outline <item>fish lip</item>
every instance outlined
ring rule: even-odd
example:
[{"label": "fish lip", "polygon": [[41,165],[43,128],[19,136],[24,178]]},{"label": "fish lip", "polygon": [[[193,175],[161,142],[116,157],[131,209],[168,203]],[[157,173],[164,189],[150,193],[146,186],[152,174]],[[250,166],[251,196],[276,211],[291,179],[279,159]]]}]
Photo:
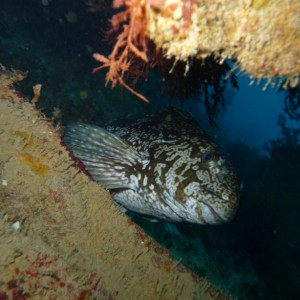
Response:
[{"label": "fish lip", "polygon": [[[202,204],[201,206],[202,218],[205,222],[207,224],[213,225],[226,223],[226,222],[230,221],[225,217],[218,213],[215,208],[214,208],[210,205],[209,204],[202,201],[200,201],[198,202]],[[208,209],[209,211],[206,210]]]},{"label": "fish lip", "polygon": [[[199,204],[200,202],[204,207],[208,208],[210,212],[213,217],[214,221],[210,221],[206,223],[208,224],[221,224],[231,222],[234,218],[236,214],[237,208],[238,210],[239,199],[238,195],[231,194],[233,195],[228,196],[228,198],[224,198],[220,195],[214,192],[209,190],[205,190],[206,193],[212,195],[214,199],[214,201],[220,204],[222,203],[221,208],[219,209],[213,205],[210,204],[206,202],[199,200]],[[202,218],[205,219],[205,217]]]},{"label": "fish lip", "polygon": [[[202,191],[208,194],[213,195],[215,199],[219,200],[217,201],[227,202],[230,200],[228,199],[222,198],[220,194],[218,194],[213,191],[206,189]],[[204,201],[203,204],[205,204]]]}]

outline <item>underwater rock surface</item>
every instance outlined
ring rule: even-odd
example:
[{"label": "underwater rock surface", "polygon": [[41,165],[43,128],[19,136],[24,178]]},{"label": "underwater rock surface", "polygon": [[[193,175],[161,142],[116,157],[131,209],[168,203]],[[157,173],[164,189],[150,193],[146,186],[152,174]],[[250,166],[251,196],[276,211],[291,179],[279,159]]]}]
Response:
[{"label": "underwater rock surface", "polygon": [[53,298],[64,299],[145,299],[145,295],[150,299],[230,299],[212,286],[206,279],[196,276],[171,258],[169,252],[161,247],[136,226],[113,203],[109,193],[82,173],[74,164],[65,148],[61,145],[59,132],[53,128],[50,122],[32,105],[11,87],[14,81],[21,80],[26,74],[7,71],[1,67],[0,74],[0,142],[1,146],[0,157],[0,172],[1,176],[0,195],[0,275],[0,299],[28,299],[32,298],[45,299]]}]

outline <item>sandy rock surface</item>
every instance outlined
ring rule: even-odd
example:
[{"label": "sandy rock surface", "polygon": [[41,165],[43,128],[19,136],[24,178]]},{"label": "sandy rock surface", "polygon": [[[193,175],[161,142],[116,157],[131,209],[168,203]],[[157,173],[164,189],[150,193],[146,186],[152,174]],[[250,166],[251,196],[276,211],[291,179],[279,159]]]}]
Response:
[{"label": "sandy rock surface", "polygon": [[202,299],[230,299],[212,286],[206,279],[198,277],[173,260],[168,252],[151,239],[115,206],[109,193],[80,171],[65,149],[61,144],[60,133],[52,127],[51,123],[29,102],[17,93],[12,86],[13,82],[20,80],[26,75],[20,72],[7,71],[1,66],[0,73],[0,240],[0,299]]}]

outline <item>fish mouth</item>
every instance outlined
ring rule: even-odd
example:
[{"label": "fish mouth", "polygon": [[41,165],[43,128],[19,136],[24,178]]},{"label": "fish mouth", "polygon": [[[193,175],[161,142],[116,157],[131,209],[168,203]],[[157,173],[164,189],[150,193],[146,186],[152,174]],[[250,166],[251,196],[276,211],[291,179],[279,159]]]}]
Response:
[{"label": "fish mouth", "polygon": [[214,207],[208,204],[201,201],[199,201],[199,204],[198,211],[200,219],[203,223],[203,224],[210,225],[216,225],[226,223],[232,220],[233,216],[229,215],[231,214],[226,213],[227,209],[221,206],[220,208]]},{"label": "fish mouth", "polygon": [[202,201],[198,201],[198,211],[199,217],[203,224],[212,225],[216,225],[226,223],[232,221],[236,213],[238,205],[238,196],[233,195],[233,194],[225,198],[211,190],[205,190],[205,192],[213,197],[213,203]]}]

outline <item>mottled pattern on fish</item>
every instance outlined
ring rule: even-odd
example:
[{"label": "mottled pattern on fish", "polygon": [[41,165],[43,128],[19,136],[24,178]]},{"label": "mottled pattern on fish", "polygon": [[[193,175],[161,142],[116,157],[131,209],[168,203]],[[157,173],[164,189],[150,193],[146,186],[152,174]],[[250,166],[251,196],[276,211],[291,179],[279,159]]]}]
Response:
[{"label": "mottled pattern on fish", "polygon": [[185,221],[203,224],[217,224],[229,221],[234,217],[238,204],[238,187],[236,178],[231,167],[219,153],[216,146],[198,126],[189,114],[173,108],[169,108],[160,112],[132,122],[116,122],[111,124],[103,129],[93,126],[78,124],[72,125],[66,130],[65,141],[75,155],[85,164],[88,171],[95,180],[108,188],[116,191],[115,200],[127,208],[140,213],[171,221]]}]

